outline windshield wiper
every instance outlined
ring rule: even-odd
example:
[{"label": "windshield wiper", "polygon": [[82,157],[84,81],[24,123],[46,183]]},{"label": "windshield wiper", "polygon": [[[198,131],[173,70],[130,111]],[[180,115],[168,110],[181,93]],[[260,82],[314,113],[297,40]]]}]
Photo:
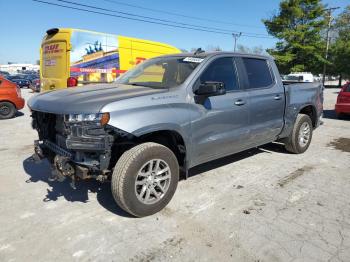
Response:
[{"label": "windshield wiper", "polygon": [[137,86],[145,86],[140,84],[135,83],[128,83],[128,85]]},{"label": "windshield wiper", "polygon": [[128,83],[128,85],[136,86],[140,86],[152,88],[157,89],[165,89],[168,87],[158,86],[151,85],[144,83]]}]

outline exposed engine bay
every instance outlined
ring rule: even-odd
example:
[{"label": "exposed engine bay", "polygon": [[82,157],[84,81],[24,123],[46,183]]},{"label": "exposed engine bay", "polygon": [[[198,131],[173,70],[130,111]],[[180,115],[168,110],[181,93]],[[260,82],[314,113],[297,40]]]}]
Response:
[{"label": "exposed engine bay", "polygon": [[[123,131],[107,125],[101,125],[100,121],[100,117],[89,115],[62,115],[33,111],[32,114],[32,127],[38,131],[39,140],[35,140],[35,153],[32,157],[36,160],[47,158],[51,165],[52,171],[51,180],[63,181],[68,177],[72,179],[71,185],[74,189],[76,179],[83,179],[94,178],[102,182],[109,178],[118,154],[113,154],[115,158],[111,159],[112,154],[112,150],[118,151],[116,147],[122,147],[125,140],[125,136],[128,136],[128,141],[132,140],[131,135]],[[117,140],[122,140],[118,146],[114,146]]]}]

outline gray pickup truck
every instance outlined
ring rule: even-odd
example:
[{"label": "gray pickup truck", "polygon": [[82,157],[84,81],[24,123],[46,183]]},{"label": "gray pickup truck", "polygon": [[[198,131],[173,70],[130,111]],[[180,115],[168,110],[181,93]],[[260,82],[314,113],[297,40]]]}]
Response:
[{"label": "gray pickup truck", "polygon": [[63,180],[69,176],[73,187],[76,180],[93,178],[99,181],[111,181],[112,195],[120,207],[134,216],[140,217],[154,214],[166,206],[173,196],[179,179],[180,169],[186,177],[189,169],[200,164],[274,141],[283,142],[287,151],[294,153],[303,153],[310,145],[313,129],[319,126],[322,113],[323,87],[318,83],[283,84],[273,59],[266,56],[250,55],[225,52],[169,55],[147,60],[118,78],[115,83],[86,86],[39,94],[31,99],[28,104],[32,112],[32,127],[38,131],[39,140],[35,141],[35,150],[34,159],[47,158],[52,166],[51,179]]}]

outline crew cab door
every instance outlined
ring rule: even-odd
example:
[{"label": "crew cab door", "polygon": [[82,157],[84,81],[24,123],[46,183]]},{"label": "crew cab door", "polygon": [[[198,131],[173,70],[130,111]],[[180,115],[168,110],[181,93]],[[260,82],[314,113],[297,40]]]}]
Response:
[{"label": "crew cab door", "polygon": [[245,84],[244,86],[248,93],[249,99],[249,107],[250,145],[253,146],[259,145],[270,142],[276,139],[276,138],[283,128],[284,120],[285,99],[284,88],[281,82],[276,79],[272,70],[272,66],[268,60],[259,58],[241,57],[240,60],[240,64],[244,71],[245,75]]},{"label": "crew cab door", "polygon": [[192,150],[192,166],[198,164],[240,151],[244,148],[249,134],[248,123],[248,98],[246,92],[240,89],[237,73],[233,57],[220,57],[213,60],[203,71],[198,78],[193,88],[194,93],[199,84],[208,81],[221,82],[225,84],[226,94],[222,95],[205,97],[200,101],[195,103],[192,112],[191,130]]}]

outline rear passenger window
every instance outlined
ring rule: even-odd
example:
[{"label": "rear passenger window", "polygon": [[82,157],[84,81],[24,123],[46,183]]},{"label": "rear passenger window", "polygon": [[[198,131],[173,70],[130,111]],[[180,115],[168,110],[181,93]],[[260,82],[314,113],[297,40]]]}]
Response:
[{"label": "rear passenger window", "polygon": [[257,88],[264,88],[269,86],[273,84],[273,79],[268,65],[266,60],[262,59],[248,58],[242,58],[247,73],[249,84],[248,88],[250,89]]},{"label": "rear passenger window", "polygon": [[232,57],[225,57],[223,58],[219,58],[214,61],[209,65],[201,76],[200,78],[200,82],[203,83],[207,81],[224,82],[226,91],[238,90],[239,88],[237,79],[234,65]]}]

